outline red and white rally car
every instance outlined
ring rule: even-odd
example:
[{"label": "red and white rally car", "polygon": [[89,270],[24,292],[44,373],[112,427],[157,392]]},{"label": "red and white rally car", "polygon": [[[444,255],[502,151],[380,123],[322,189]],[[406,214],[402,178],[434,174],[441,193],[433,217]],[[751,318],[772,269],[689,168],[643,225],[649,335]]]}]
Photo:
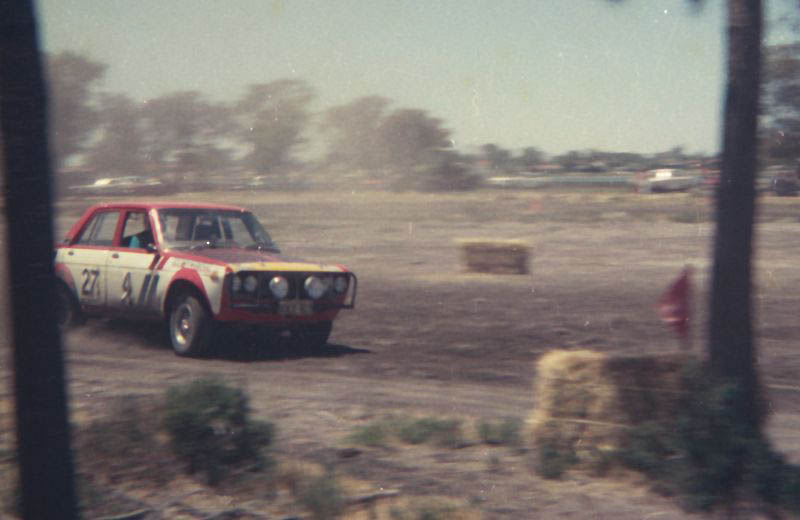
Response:
[{"label": "red and white rally car", "polygon": [[180,355],[199,355],[208,348],[213,326],[218,323],[260,325],[268,338],[276,332],[288,331],[297,343],[312,347],[324,345],[332,331],[332,323],[340,310],[354,307],[357,284],[355,275],[342,266],[290,260],[280,255],[279,249],[252,213],[241,207],[210,204],[165,203],[111,203],[92,206],[71,229],[62,243],[56,246],[55,261],[58,284],[59,323],[64,327],[81,321],[87,315],[117,316],[165,319],[174,351]]}]

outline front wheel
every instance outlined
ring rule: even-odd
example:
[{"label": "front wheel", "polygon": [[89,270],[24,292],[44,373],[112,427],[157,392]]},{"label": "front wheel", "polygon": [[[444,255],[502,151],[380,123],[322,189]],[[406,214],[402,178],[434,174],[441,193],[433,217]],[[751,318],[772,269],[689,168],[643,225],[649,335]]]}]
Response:
[{"label": "front wheel", "polygon": [[292,330],[291,334],[291,338],[295,346],[310,351],[318,350],[326,344],[331,334],[333,325],[330,320],[325,322],[308,324]]},{"label": "front wheel", "polygon": [[173,349],[178,356],[197,356],[206,352],[210,340],[211,330],[211,318],[205,308],[194,296],[184,295],[178,297],[170,312],[168,325],[170,338]]}]

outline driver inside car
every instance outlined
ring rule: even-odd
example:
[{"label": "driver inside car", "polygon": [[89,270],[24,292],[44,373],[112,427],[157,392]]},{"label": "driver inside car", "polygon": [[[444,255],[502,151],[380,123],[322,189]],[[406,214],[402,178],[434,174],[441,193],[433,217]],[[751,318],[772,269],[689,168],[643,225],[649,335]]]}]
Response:
[{"label": "driver inside car", "polygon": [[144,248],[154,243],[154,240],[148,219],[146,217],[144,220],[144,230],[132,236],[129,244],[129,248]]}]

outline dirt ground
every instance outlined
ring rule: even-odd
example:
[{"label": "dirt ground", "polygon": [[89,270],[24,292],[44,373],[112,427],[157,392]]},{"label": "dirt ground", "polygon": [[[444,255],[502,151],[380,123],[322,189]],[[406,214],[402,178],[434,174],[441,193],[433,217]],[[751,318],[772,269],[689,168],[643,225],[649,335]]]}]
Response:
[{"label": "dirt ground", "polygon": [[[178,359],[158,330],[119,322],[93,321],[68,335],[66,345],[73,419],[101,415],[114,396],[160,394],[169,386],[203,376],[219,376],[246,389],[258,418],[274,421],[279,431],[275,449],[297,457],[335,466],[335,470],[411,496],[440,495],[465,498],[487,518],[682,518],[686,516],[673,501],[653,494],[633,477],[599,479],[576,471],[557,481],[542,480],[530,471],[524,455],[509,448],[476,444],[457,450],[429,447],[361,448],[355,457],[340,457],[345,438],[359,427],[396,412],[471,420],[526,419],[537,402],[533,390],[533,365],[541,354],[555,348],[584,348],[627,355],[676,351],[679,343],[655,312],[658,297],[686,264],[694,267],[693,349],[702,352],[712,234],[710,201],[696,194],[644,195],[611,192],[489,191],[453,195],[401,194],[357,190],[327,193],[285,192],[191,194],[173,198],[235,203],[251,207],[289,256],[340,262],[359,275],[357,309],[340,314],[329,345],[316,355],[302,356],[278,349],[245,359],[219,344],[220,354],[210,359]],[[800,198],[763,198],[757,234],[755,306],[760,369],[773,411],[768,430],[779,450],[800,463],[799,336],[797,289],[800,285]],[[465,273],[456,241],[467,237],[526,240],[531,250],[530,273],[522,276]],[[56,225],[60,236],[92,201],[61,200]],[[6,332],[0,338],[7,352],[10,341]],[[11,387],[7,361],[2,375]]]}]

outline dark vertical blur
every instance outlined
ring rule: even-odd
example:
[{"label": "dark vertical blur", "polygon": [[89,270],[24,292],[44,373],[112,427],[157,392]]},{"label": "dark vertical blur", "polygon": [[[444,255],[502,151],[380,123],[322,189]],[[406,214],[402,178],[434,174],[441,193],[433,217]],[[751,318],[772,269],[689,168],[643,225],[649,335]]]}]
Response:
[{"label": "dark vertical blur", "polygon": [[742,423],[758,431],[763,416],[759,406],[756,355],[752,324],[752,267],[755,209],[755,173],[757,165],[757,138],[761,63],[762,5],[761,0],[728,0],[728,73],[724,114],[722,159],[720,181],[717,192],[716,227],[709,327],[709,350],[712,366],[720,375],[734,380],[742,386],[746,399],[736,403],[741,414]]},{"label": "dark vertical blur", "polygon": [[12,314],[18,447],[23,517],[27,519],[72,519],[77,517],[73,483],[73,466],[69,440],[63,360],[54,307],[53,236],[51,210],[49,159],[47,148],[46,101],[32,4],[30,0],[0,0],[0,116],[5,182],[5,208],[8,225],[7,246],[11,286],[9,303]]}]

